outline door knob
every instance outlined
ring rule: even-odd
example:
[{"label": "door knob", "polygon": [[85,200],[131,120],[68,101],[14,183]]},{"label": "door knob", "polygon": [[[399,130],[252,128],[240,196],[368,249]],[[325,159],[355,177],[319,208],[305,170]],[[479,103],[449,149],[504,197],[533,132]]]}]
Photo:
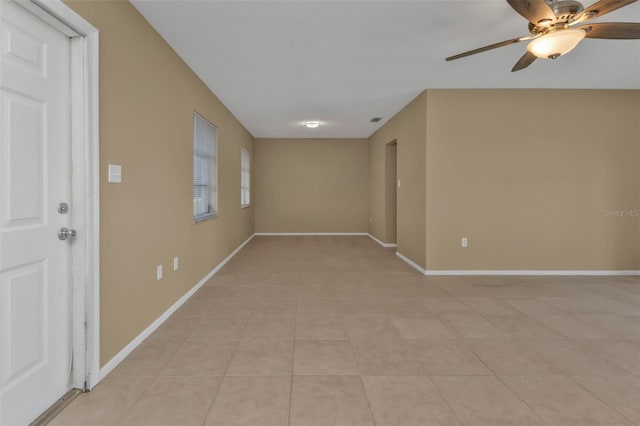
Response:
[{"label": "door knob", "polygon": [[76,231],[75,229],[71,229],[64,227],[62,227],[58,232],[58,238],[61,240],[66,240],[71,237],[73,239],[76,235]]}]

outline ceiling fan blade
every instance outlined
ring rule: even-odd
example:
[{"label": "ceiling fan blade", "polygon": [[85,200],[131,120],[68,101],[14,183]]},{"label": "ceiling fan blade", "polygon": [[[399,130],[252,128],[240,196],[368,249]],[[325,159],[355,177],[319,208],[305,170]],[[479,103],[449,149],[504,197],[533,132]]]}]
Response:
[{"label": "ceiling fan blade", "polygon": [[446,61],[450,61],[472,55],[486,51],[509,45],[520,42],[530,37],[520,37],[493,44],[472,50],[465,52],[446,58]]},{"label": "ceiling fan blade", "polygon": [[577,27],[586,31],[586,38],[603,39],[640,39],[640,23],[623,23],[595,23]]},{"label": "ceiling fan blade", "polygon": [[514,66],[512,70],[511,71],[513,72],[521,70],[527,67],[533,63],[537,58],[535,55],[528,51],[519,59],[519,60]]},{"label": "ceiling fan blade", "polygon": [[[600,0],[582,11],[579,15],[577,20],[584,22],[585,21],[599,17],[625,6],[626,6],[637,1],[638,0]],[[581,20],[580,17],[584,17]]]},{"label": "ceiling fan blade", "polygon": [[549,5],[543,0],[507,0],[510,6],[517,12],[533,24],[537,26],[540,21],[550,20],[551,21],[556,21],[557,17]]}]

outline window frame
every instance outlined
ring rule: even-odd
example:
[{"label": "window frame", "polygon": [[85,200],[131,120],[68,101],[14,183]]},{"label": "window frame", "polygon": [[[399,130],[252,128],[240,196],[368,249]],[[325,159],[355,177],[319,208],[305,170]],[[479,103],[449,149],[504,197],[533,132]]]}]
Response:
[{"label": "window frame", "polygon": [[[210,219],[218,217],[219,213],[219,196],[218,161],[218,130],[216,126],[196,111],[193,111],[193,142],[192,146],[193,150],[192,163],[193,168],[192,173],[192,218],[194,224]],[[198,119],[213,129],[213,153],[212,162],[213,173],[210,173],[210,182],[206,185],[200,185],[208,188],[209,194],[209,202],[213,207],[211,212],[200,214],[196,214],[193,201],[196,187],[195,179],[196,169],[196,159],[208,158],[203,156],[197,156],[197,131]]]},{"label": "window frame", "polygon": [[[240,200],[241,208],[247,208],[251,206],[251,153],[248,149],[241,145],[241,161],[240,174],[241,172],[240,181],[240,189],[241,193],[240,196]],[[248,164],[248,168],[245,168],[244,162],[245,152]],[[244,198],[245,190],[246,192],[247,199]],[[247,172],[246,179],[246,183],[245,180],[245,171]]]}]

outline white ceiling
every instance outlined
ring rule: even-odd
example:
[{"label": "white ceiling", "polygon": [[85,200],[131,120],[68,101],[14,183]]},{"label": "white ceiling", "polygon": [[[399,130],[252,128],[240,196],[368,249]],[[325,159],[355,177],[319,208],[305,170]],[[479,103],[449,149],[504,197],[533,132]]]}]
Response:
[{"label": "white ceiling", "polygon": [[[255,137],[302,138],[306,137],[347,138],[368,137],[424,89],[445,88],[589,88],[640,89],[640,40],[585,40],[572,52],[556,60],[539,60],[523,71],[511,73],[511,68],[525,51],[525,42],[446,63],[443,58],[464,51],[527,34],[527,22],[502,0],[344,1],[242,1],[132,0],[133,4],[206,84]],[[592,22],[640,22],[640,5],[640,1]],[[319,129],[307,129],[301,124],[306,120],[316,120],[322,123]],[[380,123],[369,123],[370,117],[383,117]],[[594,2],[586,0],[585,7]]]}]

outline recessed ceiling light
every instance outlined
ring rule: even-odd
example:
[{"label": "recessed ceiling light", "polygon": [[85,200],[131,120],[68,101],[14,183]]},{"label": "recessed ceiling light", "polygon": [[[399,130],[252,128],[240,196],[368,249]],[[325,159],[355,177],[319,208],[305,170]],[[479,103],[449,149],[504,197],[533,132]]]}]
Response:
[{"label": "recessed ceiling light", "polygon": [[319,127],[320,123],[317,121],[307,121],[303,124],[308,128],[315,128]]}]

